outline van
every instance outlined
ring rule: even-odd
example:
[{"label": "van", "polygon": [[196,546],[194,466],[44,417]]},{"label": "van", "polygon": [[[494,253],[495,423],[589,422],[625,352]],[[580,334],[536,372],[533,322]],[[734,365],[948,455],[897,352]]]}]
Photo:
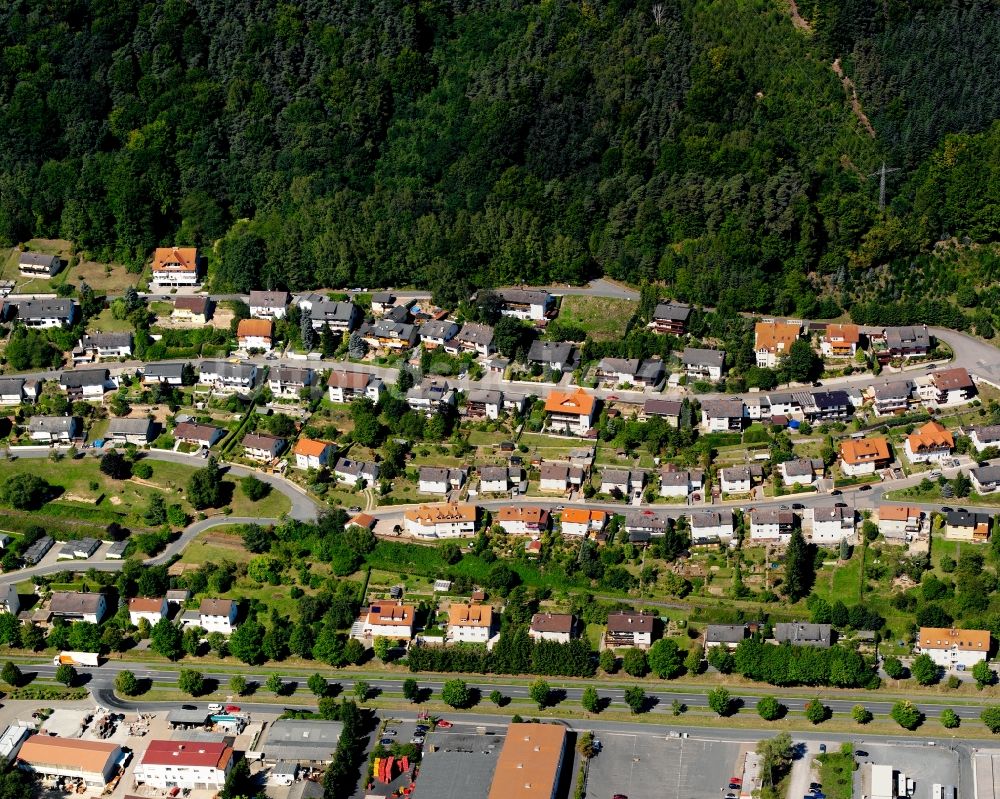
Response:
[{"label": "van", "polygon": [[218,703],[210,703],[207,708],[210,713],[217,713],[223,711],[223,705]]}]

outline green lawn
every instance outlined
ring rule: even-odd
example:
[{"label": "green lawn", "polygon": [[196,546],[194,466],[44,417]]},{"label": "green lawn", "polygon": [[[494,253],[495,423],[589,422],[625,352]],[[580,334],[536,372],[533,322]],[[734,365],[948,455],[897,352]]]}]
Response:
[{"label": "green lawn", "polygon": [[560,321],[580,326],[593,340],[611,340],[620,338],[624,329],[635,314],[638,305],[637,301],[621,299],[581,296],[566,296],[562,300],[558,317]]},{"label": "green lawn", "polygon": [[829,799],[851,799],[853,792],[853,772],[855,768],[855,763],[853,755],[837,753],[828,753],[817,756],[821,764],[819,779],[825,794]]},{"label": "green lawn", "polygon": [[129,332],[133,330],[132,324],[127,320],[120,320],[114,319],[110,308],[105,308],[100,314],[90,319],[87,326],[89,332],[102,332],[106,333],[115,332]]}]

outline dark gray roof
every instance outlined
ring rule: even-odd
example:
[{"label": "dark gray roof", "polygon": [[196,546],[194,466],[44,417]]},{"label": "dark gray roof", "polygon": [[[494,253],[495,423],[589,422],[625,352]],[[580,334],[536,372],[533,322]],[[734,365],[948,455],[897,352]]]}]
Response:
[{"label": "dark gray roof", "polygon": [[990,484],[1000,482],[1000,466],[986,466],[972,469],[971,473],[980,484]]},{"label": "dark gray roof", "polygon": [[256,368],[254,364],[248,363],[233,363],[226,361],[203,361],[200,366],[199,374],[213,374],[220,375],[225,378],[234,378],[242,380],[249,380],[255,372]]},{"label": "dark gray roof", "polygon": [[904,326],[902,327],[888,327],[883,330],[887,347],[893,349],[920,347],[930,348],[930,336],[926,326]]},{"label": "dark gray roof", "polygon": [[706,400],[701,403],[702,412],[706,414],[708,418],[734,418],[743,416],[745,407],[742,399],[736,398],[723,399]]},{"label": "dark gray roof", "polygon": [[506,481],[510,479],[512,471],[516,472],[515,480],[520,478],[520,469],[503,466],[480,466],[476,468],[481,481],[490,482]]},{"label": "dark gray roof", "polygon": [[854,516],[854,511],[848,508],[843,507],[840,505],[835,505],[824,507],[816,507],[814,510],[814,521],[841,522],[847,519],[853,520]]},{"label": "dark gray roof", "polygon": [[536,340],[532,343],[528,353],[528,360],[540,363],[555,363],[564,364],[572,361],[574,346],[571,342],[553,342]]},{"label": "dark gray roof", "polygon": [[150,434],[153,426],[153,421],[147,418],[116,418],[112,417],[109,422],[108,429],[108,435],[120,434],[127,435]]},{"label": "dark gray roof", "polygon": [[833,390],[829,391],[818,391],[812,393],[812,400],[817,407],[821,409],[843,407],[850,408],[851,404],[849,396],[847,392],[842,390]]},{"label": "dark gray roof", "polygon": [[625,526],[627,530],[639,529],[644,530],[665,531],[668,527],[670,523],[669,517],[665,515],[662,516],[650,510],[634,511],[627,514],[625,520]]},{"label": "dark gray roof", "polygon": [[334,468],[334,472],[368,479],[377,480],[380,472],[378,463],[352,460],[341,457],[335,463]]},{"label": "dark gray roof", "polygon": [[57,433],[67,433],[71,434],[78,429],[81,423],[80,419],[76,417],[65,416],[61,417],[57,416],[35,416],[30,418],[28,428],[30,432],[43,432],[52,434]]},{"label": "dark gray roof", "polygon": [[956,510],[947,513],[947,522],[948,526],[968,527],[974,527],[980,524],[990,525],[991,518],[989,514],[981,513],[973,513],[968,511]]},{"label": "dark gray roof", "polygon": [[425,338],[433,338],[447,340],[453,337],[458,331],[458,325],[450,320],[430,320],[421,325],[419,331],[420,335]]},{"label": "dark gray roof", "polygon": [[207,720],[209,715],[206,708],[190,710],[180,707],[175,707],[168,710],[167,719],[168,724],[190,725],[195,726],[204,724]]},{"label": "dark gray roof", "polygon": [[457,468],[445,468],[424,466],[419,468],[419,480],[427,482],[438,482],[463,481],[465,477],[465,470]]},{"label": "dark gray roof", "polygon": [[267,731],[264,743],[257,746],[268,761],[284,760],[298,761],[327,762],[331,760],[340,737],[343,725],[336,721],[301,720],[295,719],[278,719],[271,724]]},{"label": "dark gray roof", "polygon": [[819,459],[812,459],[801,458],[783,462],[782,467],[788,476],[810,476],[822,468],[823,462]]},{"label": "dark gray roof", "polygon": [[691,528],[705,528],[716,527],[722,525],[732,525],[732,511],[716,511],[703,510],[699,511],[694,511],[691,515]]},{"label": "dark gray roof", "polygon": [[794,523],[795,515],[792,511],[788,511],[770,508],[759,508],[754,510],[751,515],[751,522],[754,524],[769,524],[790,525]]},{"label": "dark gray roof", "polygon": [[272,368],[269,374],[269,380],[285,383],[292,383],[306,385],[311,385],[314,373],[311,368],[282,365],[279,365]]},{"label": "dark gray roof", "polygon": [[977,426],[971,428],[971,432],[975,432],[980,442],[996,442],[1000,443],[1000,425],[988,425],[986,426]]},{"label": "dark gray roof", "polygon": [[60,591],[53,592],[50,603],[50,611],[54,614],[91,614],[96,613],[103,598],[103,594]]},{"label": "dark gray roof", "polygon": [[321,299],[311,304],[310,317],[313,321],[336,322],[350,322],[357,313],[357,306],[350,302],[338,302]]},{"label": "dark gray roof", "polygon": [[545,305],[550,299],[550,295],[546,291],[533,290],[511,289],[499,289],[494,292],[504,303]]},{"label": "dark gray roof", "polygon": [[477,389],[469,392],[466,400],[471,403],[494,404],[500,404],[503,400],[503,393],[498,390]]},{"label": "dark gray roof", "polygon": [[395,301],[395,296],[389,292],[376,292],[371,295],[372,303],[388,304]]},{"label": "dark gray roof", "polygon": [[809,645],[825,647],[829,647],[831,643],[832,629],[830,624],[794,623],[779,623],[774,626],[774,639],[781,643],[787,642],[798,645]]},{"label": "dark gray roof", "polygon": [[0,378],[0,395],[22,394],[25,382],[25,378],[19,378],[13,377],[11,378]]},{"label": "dark gray roof", "polygon": [[23,252],[19,257],[19,264],[26,264],[36,266],[41,266],[50,267],[54,262],[59,265],[60,261],[59,256],[30,252]]},{"label": "dark gray roof", "polygon": [[465,323],[461,329],[454,338],[455,341],[466,343],[474,345],[485,346],[491,344],[494,336],[494,332],[491,326],[474,323]]},{"label": "dark gray roof", "polygon": [[706,629],[706,643],[737,644],[747,638],[749,633],[749,627],[745,624],[739,624],[737,625],[708,625]]},{"label": "dark gray roof", "polygon": [[900,381],[887,382],[874,387],[874,395],[877,400],[905,399],[910,397],[913,389],[913,383],[909,380],[898,380]]},{"label": "dark gray roof", "polygon": [[143,375],[152,378],[174,378],[178,379],[182,378],[184,367],[188,364],[184,363],[151,363],[144,366]]},{"label": "dark gray roof", "polygon": [[84,335],[81,340],[81,344],[85,349],[96,348],[117,348],[126,346],[131,348],[133,341],[132,333],[123,332],[121,333],[99,333]]},{"label": "dark gray roof", "polygon": [[249,306],[253,307],[274,308],[285,308],[288,304],[290,298],[288,292],[280,291],[251,290],[249,296]]},{"label": "dark gray roof", "polygon": [[79,388],[93,386],[104,386],[109,379],[109,371],[106,369],[90,369],[88,370],[81,370],[65,371],[61,373],[60,380],[60,385],[66,388]]},{"label": "dark gray roof", "polygon": [[720,470],[720,476],[728,482],[742,481],[749,480],[762,476],[762,472],[761,467],[750,465],[743,465],[724,468]]},{"label": "dark gray roof", "polygon": [[682,405],[681,401],[655,398],[647,398],[644,402],[643,411],[646,415],[667,416],[673,417],[679,416]]},{"label": "dark gray roof", "polygon": [[369,335],[380,338],[392,338],[409,341],[414,337],[416,328],[411,324],[393,320],[387,317],[370,324],[365,324],[360,332],[363,335]]},{"label": "dark gray roof", "polygon": [[690,306],[681,304],[665,303],[659,303],[655,308],[653,315],[653,320],[663,320],[679,322],[686,322],[690,315],[691,311]]},{"label": "dark gray roof", "polygon": [[427,749],[420,765],[420,775],[410,799],[486,799],[493,781],[499,755],[505,738],[496,734],[489,735],[453,734],[447,733],[431,733],[426,740]]},{"label": "dark gray roof", "polygon": [[712,366],[721,368],[724,364],[725,354],[725,350],[719,350],[700,348],[693,348],[689,347],[684,349],[681,358],[681,362],[686,366],[690,365],[712,367]]},{"label": "dark gray roof", "polygon": [[19,319],[46,319],[50,318],[63,319],[68,319],[72,317],[74,306],[73,300],[68,299],[44,299],[40,300],[25,300],[17,303]]}]

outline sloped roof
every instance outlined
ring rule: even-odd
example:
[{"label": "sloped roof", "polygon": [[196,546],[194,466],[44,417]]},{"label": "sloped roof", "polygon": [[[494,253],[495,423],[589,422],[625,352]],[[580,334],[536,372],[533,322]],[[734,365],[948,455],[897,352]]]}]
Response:
[{"label": "sloped roof", "polygon": [[197,248],[191,247],[164,247],[155,249],[153,260],[153,271],[177,271],[192,272],[197,270]]},{"label": "sloped roof", "polygon": [[888,441],[880,436],[875,438],[856,440],[846,440],[841,443],[841,457],[846,463],[855,464],[873,461],[886,460],[891,458]]},{"label": "sloped roof", "polygon": [[237,337],[240,338],[253,336],[258,337],[270,338],[273,334],[273,322],[269,319],[244,319],[239,322],[237,330]]},{"label": "sloped roof", "polygon": [[572,393],[557,391],[551,391],[546,400],[544,411],[571,415],[592,416],[595,405],[595,397],[580,389]]}]

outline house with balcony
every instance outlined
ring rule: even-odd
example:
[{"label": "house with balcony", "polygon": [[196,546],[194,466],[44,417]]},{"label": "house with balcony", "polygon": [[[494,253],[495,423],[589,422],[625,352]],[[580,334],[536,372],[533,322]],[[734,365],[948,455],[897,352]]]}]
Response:
[{"label": "house with balcony", "polygon": [[644,400],[642,411],[640,413],[640,419],[644,421],[656,417],[664,419],[670,426],[676,428],[679,424],[679,420],[682,408],[682,402],[678,400],[672,400],[649,397]]},{"label": "house with balcony", "polygon": [[936,665],[948,670],[969,670],[981,661],[988,661],[991,648],[991,633],[987,630],[973,630],[967,629],[920,627],[914,653],[928,655]]},{"label": "house with balcony", "polygon": [[35,402],[41,392],[41,381],[34,379],[28,379],[17,377],[0,377],[0,406],[11,406]]},{"label": "house with balcony", "polygon": [[34,416],[29,419],[27,428],[31,441],[40,444],[69,444],[83,439],[83,428],[82,421],[79,417],[65,416]]},{"label": "house with balcony", "polygon": [[432,319],[425,322],[419,329],[419,337],[424,348],[431,350],[448,346],[459,332],[460,328],[456,323],[446,319],[440,320]]},{"label": "house with balcony", "polygon": [[976,513],[961,509],[946,512],[945,538],[950,540],[969,541],[976,543],[985,543],[990,539],[992,517],[985,513]]},{"label": "house with balcony", "polygon": [[498,390],[480,389],[474,389],[468,393],[464,413],[467,419],[497,419],[504,411],[504,393]]},{"label": "house with balcony", "polygon": [[535,340],[530,346],[527,357],[528,362],[556,372],[570,371],[575,367],[577,360],[576,347],[570,342],[558,342]]},{"label": "house with balcony", "polygon": [[792,344],[799,339],[801,332],[801,324],[796,322],[784,322],[770,321],[755,323],[755,344],[756,362],[758,367],[774,369],[778,366],[780,359],[788,355]]},{"label": "house with balcony", "polygon": [[335,403],[348,403],[359,398],[367,398],[376,403],[385,389],[383,381],[374,375],[367,372],[358,372],[341,369],[332,369],[327,382],[329,400]]},{"label": "house with balcony", "polygon": [[451,643],[487,643],[493,636],[495,629],[495,623],[493,609],[489,604],[475,604],[451,603],[448,612],[448,624],[446,632],[446,640]]},{"label": "house with balcony", "polygon": [[899,380],[895,381],[888,381],[874,386],[872,392],[876,414],[880,416],[884,416],[905,413],[909,408],[914,389],[914,383],[909,380]]},{"label": "house with balcony", "polygon": [[152,266],[152,282],[160,286],[196,286],[200,283],[198,249],[193,247],[161,247],[154,251]]},{"label": "house with balcony", "polygon": [[70,402],[82,401],[101,402],[106,392],[117,388],[117,382],[110,375],[109,369],[78,369],[64,371],[60,374],[59,383],[61,389],[66,392]]},{"label": "house with balcony", "polygon": [[432,505],[422,505],[404,512],[404,531],[409,535],[425,539],[445,539],[471,536],[475,534],[477,510],[476,505],[455,503],[441,503]]},{"label": "house with balcony", "polygon": [[748,493],[763,481],[763,469],[758,465],[742,465],[738,466],[728,467],[719,470],[720,489],[723,494],[744,494]]},{"label": "house with balcony", "polygon": [[904,444],[906,454],[911,463],[936,462],[951,455],[955,445],[953,436],[945,427],[935,420],[931,420],[908,435]]},{"label": "house with balcony", "polygon": [[314,469],[318,470],[327,467],[336,451],[336,447],[333,443],[309,438],[300,438],[296,443],[294,450],[296,468],[303,470]]},{"label": "house with balcony", "polygon": [[351,301],[332,301],[317,295],[306,295],[299,298],[299,306],[304,312],[308,313],[314,330],[320,331],[326,326],[331,332],[346,335],[356,329],[362,318],[361,310]]},{"label": "house with balcony", "polygon": [[179,386],[183,385],[185,368],[191,365],[186,363],[150,363],[143,367],[141,380],[143,385],[160,385]]},{"label": "house with balcony", "polygon": [[78,307],[71,299],[37,299],[20,301],[16,303],[18,321],[27,327],[46,329],[70,327],[76,322]]},{"label": "house with balcony", "polygon": [[157,424],[147,417],[133,418],[127,418],[111,417],[109,421],[105,439],[114,443],[133,444],[137,446],[146,446],[156,438]]},{"label": "house with balcony", "polygon": [[494,292],[501,302],[501,314],[522,320],[539,321],[548,318],[553,315],[554,298],[547,292],[539,290],[507,289],[500,289]]},{"label": "house with balcony", "polygon": [[626,610],[620,610],[609,613],[603,644],[605,648],[633,647],[647,650],[652,644],[657,617],[653,614],[649,614]]},{"label": "house with balcony", "polygon": [[371,295],[371,303],[372,313],[378,316],[385,314],[395,306],[397,299],[395,295],[390,292],[384,291],[376,292]]},{"label": "house with balcony", "polygon": [[454,406],[456,402],[456,392],[446,381],[432,378],[424,378],[421,383],[410,388],[406,394],[406,401],[410,408],[425,414],[428,418],[449,406]]},{"label": "house with balcony", "polygon": [[584,436],[589,434],[592,429],[596,413],[596,398],[581,389],[571,392],[552,390],[547,397],[544,408],[546,415],[546,426],[551,431]]},{"label": "house with balcony", "polygon": [[689,379],[696,380],[718,381],[722,378],[725,362],[725,350],[686,347],[683,351],[680,360]]},{"label": "house with balcony", "polygon": [[384,317],[372,323],[362,322],[359,328],[359,333],[365,341],[372,349],[383,352],[407,350],[415,346],[418,340],[418,335],[416,326],[410,323],[394,321]]},{"label": "house with balcony", "polygon": [[807,393],[808,402],[803,404],[802,412],[806,419],[812,422],[839,420],[846,420],[853,415],[853,404],[847,391],[840,390],[831,390],[827,391],[816,391]]},{"label": "house with balcony", "polygon": [[416,608],[411,605],[391,601],[373,603],[369,608],[362,609],[360,618],[361,624],[355,636],[361,640],[372,640],[377,637],[382,637],[394,640],[410,641],[413,637],[415,624]]},{"label": "house with balcony", "polygon": [[756,508],[751,513],[750,538],[755,541],[770,542],[780,544],[788,544],[796,523],[796,515],[793,511],[773,508]]},{"label": "house with balcony", "polygon": [[681,498],[686,498],[695,492],[700,492],[703,487],[703,472],[699,470],[665,470],[660,472],[659,493],[660,497]]},{"label": "house with balcony", "polygon": [[691,312],[691,306],[678,303],[657,303],[647,328],[659,334],[669,334],[677,336],[683,335],[686,331]]},{"label": "house with balcony", "polygon": [[465,483],[467,476],[467,471],[463,468],[455,468],[423,466],[419,468],[419,475],[418,492],[426,494],[447,495],[450,491],[460,489]]},{"label": "house with balcony", "polygon": [[538,537],[548,530],[550,519],[549,511],[545,508],[534,506],[506,506],[499,509],[494,518],[494,522],[503,528],[504,532],[510,535],[526,535]]},{"label": "house with balcony", "polygon": [[690,526],[692,543],[696,545],[714,543],[720,541],[730,541],[734,535],[734,527],[732,510],[697,510],[692,512],[690,518]]},{"label": "house with balcony", "polygon": [[974,468],[970,470],[969,474],[974,490],[979,494],[986,494],[993,493],[1000,488],[1000,466],[993,465]]},{"label": "house with balcony", "polygon": [[252,389],[257,381],[258,367],[252,363],[234,363],[227,361],[208,360],[201,362],[198,378],[199,383],[209,385],[218,391],[244,391]]},{"label": "house with balcony", "polygon": [[271,368],[268,374],[268,386],[275,398],[297,398],[304,389],[309,389],[314,385],[315,373],[312,368],[281,365],[279,364]]},{"label": "house with balcony", "polygon": [[285,318],[290,301],[290,296],[288,292],[282,291],[250,290],[248,303],[252,317],[260,319],[280,320]]},{"label": "house with balcony", "polygon": [[855,533],[855,511],[841,504],[813,508],[813,526],[810,539],[812,543],[825,544],[839,544],[842,539],[851,539]]},{"label": "house with balcony", "polygon": [[190,326],[205,326],[213,315],[213,302],[209,296],[184,296],[175,299],[170,316],[172,322]]},{"label": "house with balcony", "polygon": [[624,529],[631,543],[647,543],[653,538],[663,537],[673,524],[669,516],[647,509],[631,511],[626,514],[624,524]]},{"label": "house with balcony", "polygon": [[377,484],[380,473],[379,465],[371,461],[352,460],[341,456],[335,463],[333,467],[333,473],[336,480],[352,487],[359,485],[363,481],[365,485],[370,486]]},{"label": "house with balcony", "polygon": [[977,453],[981,453],[988,448],[1000,448],[1000,425],[971,426],[968,435],[969,439]]},{"label": "house with balcony", "polygon": [[287,446],[286,440],[276,436],[260,433],[249,433],[244,436],[241,443],[244,451],[244,456],[252,460],[263,463],[269,463],[275,460]]},{"label": "house with balcony", "polygon": [[853,358],[856,354],[860,341],[860,328],[854,324],[829,324],[821,340],[820,345],[821,354],[826,358]]},{"label": "house with balcony", "polygon": [[59,256],[25,251],[19,255],[18,268],[21,276],[37,279],[48,279],[56,275],[62,267],[62,262]]},{"label": "house with balcony", "polygon": [[927,357],[932,347],[932,339],[926,324],[918,326],[888,327],[883,329],[881,338],[885,348],[882,353],[891,358]]},{"label": "house with balcony", "polygon": [[237,329],[237,339],[239,347],[245,351],[254,350],[260,350],[266,352],[270,352],[273,346],[274,324],[271,319],[252,318],[240,320]]},{"label": "house with balcony", "polygon": [[782,481],[785,486],[792,486],[796,485],[811,486],[819,479],[823,478],[825,471],[825,466],[822,460],[817,458],[800,458],[781,463],[779,469],[781,473]]},{"label": "house with balcony", "polygon": [[930,527],[928,515],[920,508],[902,505],[882,503],[878,508],[878,520],[877,525],[879,533],[883,535],[886,540],[892,542],[908,542],[927,535]]},{"label": "house with balcony", "polygon": [[977,390],[974,382],[967,369],[958,367],[936,371],[929,376],[927,383],[918,387],[918,393],[923,401],[941,406],[948,406],[959,405],[970,401],[976,396]]},{"label": "house with balcony", "polygon": [[172,432],[173,438],[179,441],[198,446],[208,449],[223,438],[227,431],[223,428],[189,421],[185,421],[176,425]]},{"label": "house with balcony", "polygon": [[495,352],[494,339],[494,331],[491,326],[477,323],[466,322],[458,333],[448,342],[444,344],[445,351],[451,354],[458,354],[470,352],[482,357],[487,357]]},{"label": "house with balcony", "polygon": [[701,429],[706,432],[717,432],[742,431],[745,423],[748,418],[745,404],[741,398],[736,397],[717,399],[706,399],[701,404]]},{"label": "house with balcony", "polygon": [[846,440],[841,442],[840,451],[840,469],[846,477],[853,477],[871,475],[880,470],[890,466],[893,459],[888,440],[882,437],[874,437],[857,440]]},{"label": "house with balcony", "polygon": [[102,593],[96,593],[61,591],[56,591],[52,593],[49,605],[49,615],[54,618],[61,618],[68,622],[81,621],[99,625],[107,613],[108,609],[106,596]]},{"label": "house with balcony", "polygon": [[575,634],[575,617],[571,614],[563,614],[547,612],[533,614],[528,633],[529,637],[536,641],[550,641],[560,643],[569,643]]},{"label": "house with balcony", "polygon": [[[97,333],[84,335],[79,341],[78,350],[81,360],[88,358],[101,359],[127,358],[133,354],[133,337],[131,333]],[[74,360],[78,357],[74,351]]]},{"label": "house with balcony", "polygon": [[638,389],[652,388],[658,386],[663,380],[665,372],[663,363],[659,358],[641,359],[613,358],[602,358],[598,365],[596,372],[597,379],[602,383],[615,387],[632,386]]}]

